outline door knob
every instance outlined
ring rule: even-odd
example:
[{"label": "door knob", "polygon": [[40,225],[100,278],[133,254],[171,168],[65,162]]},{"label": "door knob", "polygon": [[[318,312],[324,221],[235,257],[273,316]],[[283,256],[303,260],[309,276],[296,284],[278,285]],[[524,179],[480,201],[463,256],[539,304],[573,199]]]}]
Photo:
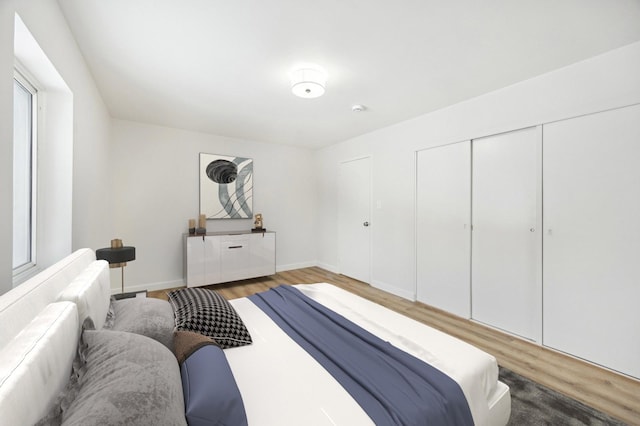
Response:
[{"label": "door knob", "polygon": [[366,220],[363,224],[363,226],[368,227],[369,226],[369,222],[367,221]]}]

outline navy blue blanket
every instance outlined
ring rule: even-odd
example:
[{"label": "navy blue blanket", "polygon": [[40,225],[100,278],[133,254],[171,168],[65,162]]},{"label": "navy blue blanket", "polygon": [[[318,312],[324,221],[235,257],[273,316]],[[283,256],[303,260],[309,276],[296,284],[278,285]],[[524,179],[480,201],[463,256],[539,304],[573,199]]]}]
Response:
[{"label": "navy blue blanket", "polygon": [[358,403],[377,425],[473,425],[472,416],[465,397],[459,385],[449,377],[435,368],[375,336],[331,310],[309,298],[293,287],[285,285],[254,295],[248,298],[271,317],[273,321],[322,365]]}]

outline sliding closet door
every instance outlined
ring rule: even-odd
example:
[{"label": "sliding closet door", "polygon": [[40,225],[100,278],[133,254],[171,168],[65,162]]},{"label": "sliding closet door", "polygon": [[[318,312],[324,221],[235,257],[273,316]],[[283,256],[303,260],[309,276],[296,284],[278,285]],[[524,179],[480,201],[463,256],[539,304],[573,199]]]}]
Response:
[{"label": "sliding closet door", "polygon": [[479,321],[535,341],[541,341],[541,239],[539,230],[541,185],[540,173],[541,149],[541,137],[539,128],[528,128],[473,141],[472,215],[473,219],[472,246],[472,318]]},{"label": "sliding closet door", "polygon": [[630,375],[640,378],[640,185],[640,106],[633,106],[544,125],[544,224],[544,344]]},{"label": "sliding closet door", "polygon": [[425,150],[417,153],[417,300],[466,318],[470,318],[470,202],[471,158],[470,141]]}]

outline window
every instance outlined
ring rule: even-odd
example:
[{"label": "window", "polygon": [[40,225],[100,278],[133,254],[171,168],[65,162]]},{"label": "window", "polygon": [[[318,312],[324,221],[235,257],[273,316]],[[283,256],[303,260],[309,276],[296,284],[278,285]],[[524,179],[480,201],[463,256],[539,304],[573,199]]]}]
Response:
[{"label": "window", "polygon": [[37,91],[22,74],[16,71],[14,75],[14,92],[13,181],[13,267],[14,275],[19,274],[35,266],[35,234],[36,166],[35,162],[36,156]]}]

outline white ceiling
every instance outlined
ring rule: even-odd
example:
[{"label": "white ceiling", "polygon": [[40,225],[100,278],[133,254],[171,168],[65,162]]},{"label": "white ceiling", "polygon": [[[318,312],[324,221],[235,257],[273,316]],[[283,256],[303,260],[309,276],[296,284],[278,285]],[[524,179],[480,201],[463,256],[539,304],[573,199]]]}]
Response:
[{"label": "white ceiling", "polygon": [[[640,40],[640,0],[313,0],[58,0],[112,116],[118,118],[253,140],[289,144],[312,148],[325,146],[465,100]],[[314,99],[299,99],[289,92],[289,74],[296,64],[304,62],[316,63],[327,70],[329,77],[325,96]],[[365,104],[366,112],[351,113],[352,104]]]}]

